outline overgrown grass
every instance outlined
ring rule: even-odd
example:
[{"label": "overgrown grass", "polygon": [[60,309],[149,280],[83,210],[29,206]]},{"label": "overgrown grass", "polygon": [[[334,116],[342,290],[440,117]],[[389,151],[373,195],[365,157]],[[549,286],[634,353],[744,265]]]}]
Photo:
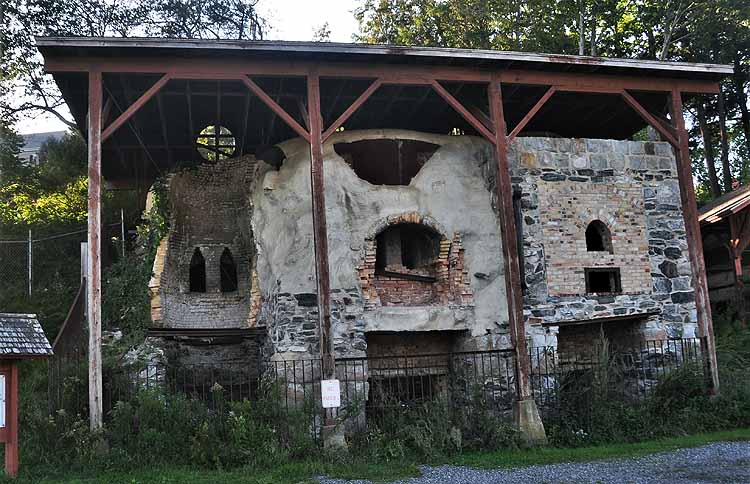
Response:
[{"label": "overgrown grass", "polygon": [[251,484],[312,482],[315,476],[323,475],[345,479],[366,479],[378,482],[420,476],[419,464],[447,464],[481,468],[507,468],[568,462],[579,462],[617,458],[630,458],[724,441],[750,441],[750,429],[735,430],[635,443],[576,448],[546,448],[491,451],[474,451],[447,458],[423,459],[410,454],[395,462],[374,462],[362,457],[342,456],[338,454],[324,454],[312,459],[282,463],[272,469],[261,470],[251,467],[227,471],[223,470],[202,471],[178,466],[161,466],[150,469],[141,468],[130,471],[85,471],[71,472],[56,466],[29,468],[23,469],[20,477],[12,482],[22,484],[27,482],[56,484],[61,483],[164,484],[189,482],[194,483],[244,483]]},{"label": "overgrown grass", "polygon": [[288,415],[277,403],[288,389],[279,383],[262,385],[258,402],[224,402],[220,386],[215,388],[209,405],[177,396],[144,391],[126,402],[118,402],[104,433],[91,434],[81,416],[61,413],[50,419],[38,395],[45,391],[43,374],[32,371],[26,376],[22,412],[22,482],[298,482],[320,474],[347,478],[392,479],[417,475],[419,465],[448,463],[481,467],[515,466],[641,455],[722,440],[750,440],[750,429],[750,419],[750,354],[746,327],[740,327],[730,340],[721,339],[718,346],[722,386],[720,397],[706,397],[701,368],[686,366],[663,377],[650,396],[637,402],[624,401],[618,392],[609,390],[619,377],[615,368],[580,380],[572,393],[586,395],[586,399],[571,398],[558,417],[546,422],[551,447],[523,450],[507,417],[488,408],[481,390],[451,407],[437,402],[414,407],[393,406],[397,411],[368,416],[368,428],[355,428],[365,410],[361,404],[344,409],[351,446],[348,454],[329,454],[320,448],[313,432],[320,409],[312,401]]}]

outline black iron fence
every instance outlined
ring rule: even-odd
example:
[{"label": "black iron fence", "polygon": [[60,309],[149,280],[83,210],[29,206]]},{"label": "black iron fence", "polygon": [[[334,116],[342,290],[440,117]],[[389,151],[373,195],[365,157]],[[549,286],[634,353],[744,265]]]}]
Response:
[{"label": "black iron fence", "polygon": [[[336,359],[336,378],[340,381],[342,407],[358,408],[357,414],[376,419],[390,411],[417,407],[427,402],[441,401],[456,409],[479,401],[483,407],[495,413],[506,414],[511,411],[516,391],[514,374],[515,360],[511,349],[417,355],[355,357]],[[551,347],[531,348],[529,352],[532,392],[544,418],[554,418],[562,407],[605,391],[609,397],[635,402],[647,396],[667,375],[688,365],[707,376],[704,339],[697,338],[644,342],[632,348],[611,348],[606,344],[595,345],[585,351],[561,351]],[[270,359],[245,365],[217,366],[174,366],[162,362],[132,363],[104,373],[104,410],[110,410],[116,401],[126,401],[142,390],[181,394],[212,405],[220,394],[222,401],[271,399],[279,409],[286,412],[310,405],[321,406],[321,359],[277,360]],[[70,354],[66,359],[55,359],[50,364],[50,409],[85,413],[87,401],[86,358]]]}]

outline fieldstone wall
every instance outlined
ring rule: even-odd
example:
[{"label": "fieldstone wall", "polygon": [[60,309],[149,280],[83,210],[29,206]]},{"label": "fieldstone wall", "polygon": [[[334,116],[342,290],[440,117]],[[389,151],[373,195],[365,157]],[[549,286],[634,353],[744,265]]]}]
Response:
[{"label": "fieldstone wall", "polygon": [[[670,144],[661,142],[534,138],[517,138],[511,147],[510,154],[514,182],[521,190],[524,269],[526,287],[524,312],[527,322],[527,334],[533,346],[556,345],[556,324],[570,321],[643,314],[642,323],[638,327],[643,338],[695,337],[697,318],[689,259],[674,156]],[[620,267],[623,273],[623,294],[598,296],[585,293],[583,267],[609,265]],[[585,250],[585,226],[595,218],[612,225],[614,256],[605,255],[598,260]]]}]

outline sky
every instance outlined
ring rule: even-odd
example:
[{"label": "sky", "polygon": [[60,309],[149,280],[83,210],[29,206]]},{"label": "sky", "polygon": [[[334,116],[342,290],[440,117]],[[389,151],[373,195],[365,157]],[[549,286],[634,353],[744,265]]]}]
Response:
[{"label": "sky", "polygon": [[[353,11],[361,2],[357,0],[261,0],[258,6],[259,13],[268,20],[271,27],[267,37],[271,40],[282,40],[305,41],[312,40],[313,33],[327,21],[331,32],[330,40],[334,42],[351,42],[353,34],[359,29]],[[22,119],[15,125],[21,134],[66,130],[65,125],[52,116],[39,116],[34,119]]]}]

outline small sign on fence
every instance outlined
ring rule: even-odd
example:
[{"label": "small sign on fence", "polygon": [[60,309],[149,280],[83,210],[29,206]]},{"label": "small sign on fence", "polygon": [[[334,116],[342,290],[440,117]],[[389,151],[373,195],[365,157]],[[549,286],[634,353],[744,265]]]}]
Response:
[{"label": "small sign on fence", "polygon": [[321,384],[322,404],[323,408],[337,408],[341,406],[340,397],[340,381],[336,379],[331,380],[321,380]]}]

